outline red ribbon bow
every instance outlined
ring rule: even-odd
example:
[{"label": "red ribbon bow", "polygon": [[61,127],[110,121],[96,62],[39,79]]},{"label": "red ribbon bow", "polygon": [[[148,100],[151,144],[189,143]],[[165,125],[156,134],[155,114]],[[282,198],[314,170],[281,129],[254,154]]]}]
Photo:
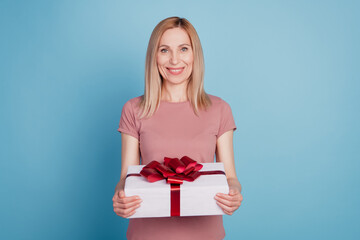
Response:
[{"label": "red ribbon bow", "polygon": [[203,166],[187,156],[183,156],[180,160],[177,158],[172,158],[164,157],[164,164],[161,164],[155,160],[144,166],[140,173],[143,176],[150,182],[155,182],[163,179],[167,179],[167,183],[174,184],[182,184],[184,180],[191,182],[198,178],[201,174],[200,175],[199,171]]}]

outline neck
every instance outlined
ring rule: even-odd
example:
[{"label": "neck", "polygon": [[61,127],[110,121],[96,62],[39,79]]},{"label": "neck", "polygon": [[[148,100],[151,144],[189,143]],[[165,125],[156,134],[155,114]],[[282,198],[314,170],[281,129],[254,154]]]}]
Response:
[{"label": "neck", "polygon": [[173,102],[183,102],[188,100],[187,95],[187,81],[181,84],[170,84],[166,81],[164,81],[162,87],[161,99],[162,101]]}]

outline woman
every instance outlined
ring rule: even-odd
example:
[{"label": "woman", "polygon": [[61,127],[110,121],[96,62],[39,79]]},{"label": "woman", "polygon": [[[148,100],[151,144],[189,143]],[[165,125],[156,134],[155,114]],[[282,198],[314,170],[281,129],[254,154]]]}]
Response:
[{"label": "woman", "polygon": [[[125,103],[122,112],[118,131],[122,133],[122,161],[121,178],[116,187],[113,199],[114,212],[121,217],[130,217],[142,203],[138,196],[126,196],[123,191],[128,165],[140,165],[140,156],[142,160],[141,164],[146,164],[153,160],[161,161],[165,157],[181,157],[186,155],[199,162],[213,162],[216,153],[216,161],[223,162],[230,190],[228,194],[219,193],[215,197],[217,204],[221,207],[225,214],[231,215],[240,206],[242,199],[241,186],[236,176],[233,152],[233,132],[236,128],[230,106],[221,98],[205,93],[203,83],[204,68],[202,48],[197,34],[193,26],[185,18],[171,17],[160,22],[154,29],[149,42],[146,59],[145,82],[145,91],[143,96],[136,97]],[[188,239],[223,239],[225,235],[221,214],[217,216],[203,216],[160,218],[140,218],[130,219],[127,235],[128,239]]]}]

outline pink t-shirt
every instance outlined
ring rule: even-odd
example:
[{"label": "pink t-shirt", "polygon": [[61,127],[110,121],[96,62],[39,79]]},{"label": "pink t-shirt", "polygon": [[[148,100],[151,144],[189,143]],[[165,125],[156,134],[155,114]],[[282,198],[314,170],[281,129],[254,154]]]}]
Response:
[{"label": "pink t-shirt", "polygon": [[[213,95],[208,94],[213,104],[205,111],[200,111],[198,116],[196,116],[189,101],[176,103],[161,101],[159,108],[151,118],[139,120],[137,113],[140,111],[137,105],[142,96],[133,98],[126,102],[123,107],[120,121],[118,131],[133,136],[139,140],[141,159],[141,164],[146,164],[154,160],[162,162],[164,157],[175,157],[180,158],[185,155],[199,162],[214,162],[216,143],[217,138],[229,130],[237,130],[230,106],[222,99]],[[131,240],[145,240],[149,239],[166,240],[176,240],[223,239],[225,236],[222,215],[213,216],[176,217],[154,218],[142,218],[130,219],[127,234],[127,238]]]}]

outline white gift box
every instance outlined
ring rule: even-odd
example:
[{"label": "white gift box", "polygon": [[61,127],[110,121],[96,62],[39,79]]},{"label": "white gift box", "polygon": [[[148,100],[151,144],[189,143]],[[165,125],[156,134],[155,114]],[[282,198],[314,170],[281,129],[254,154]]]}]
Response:
[{"label": "white gift box", "polygon": [[[223,215],[224,213],[220,207],[216,204],[216,200],[214,198],[217,193],[223,193],[228,194],[229,190],[226,175],[222,174],[216,174],[212,175],[202,175],[192,182],[184,181],[180,186],[180,216],[191,216],[214,215]],[[171,217],[171,186],[167,183],[165,179],[152,183],[148,182],[146,178],[142,176],[130,176],[126,178],[125,187],[125,195],[128,196],[138,195],[142,199],[141,206],[136,210],[135,214],[129,217],[130,218],[163,217]],[[219,170],[225,172],[224,169],[223,163],[200,163],[204,166],[199,172]],[[145,165],[138,165],[136,166],[129,166],[127,174],[138,174]]]}]

